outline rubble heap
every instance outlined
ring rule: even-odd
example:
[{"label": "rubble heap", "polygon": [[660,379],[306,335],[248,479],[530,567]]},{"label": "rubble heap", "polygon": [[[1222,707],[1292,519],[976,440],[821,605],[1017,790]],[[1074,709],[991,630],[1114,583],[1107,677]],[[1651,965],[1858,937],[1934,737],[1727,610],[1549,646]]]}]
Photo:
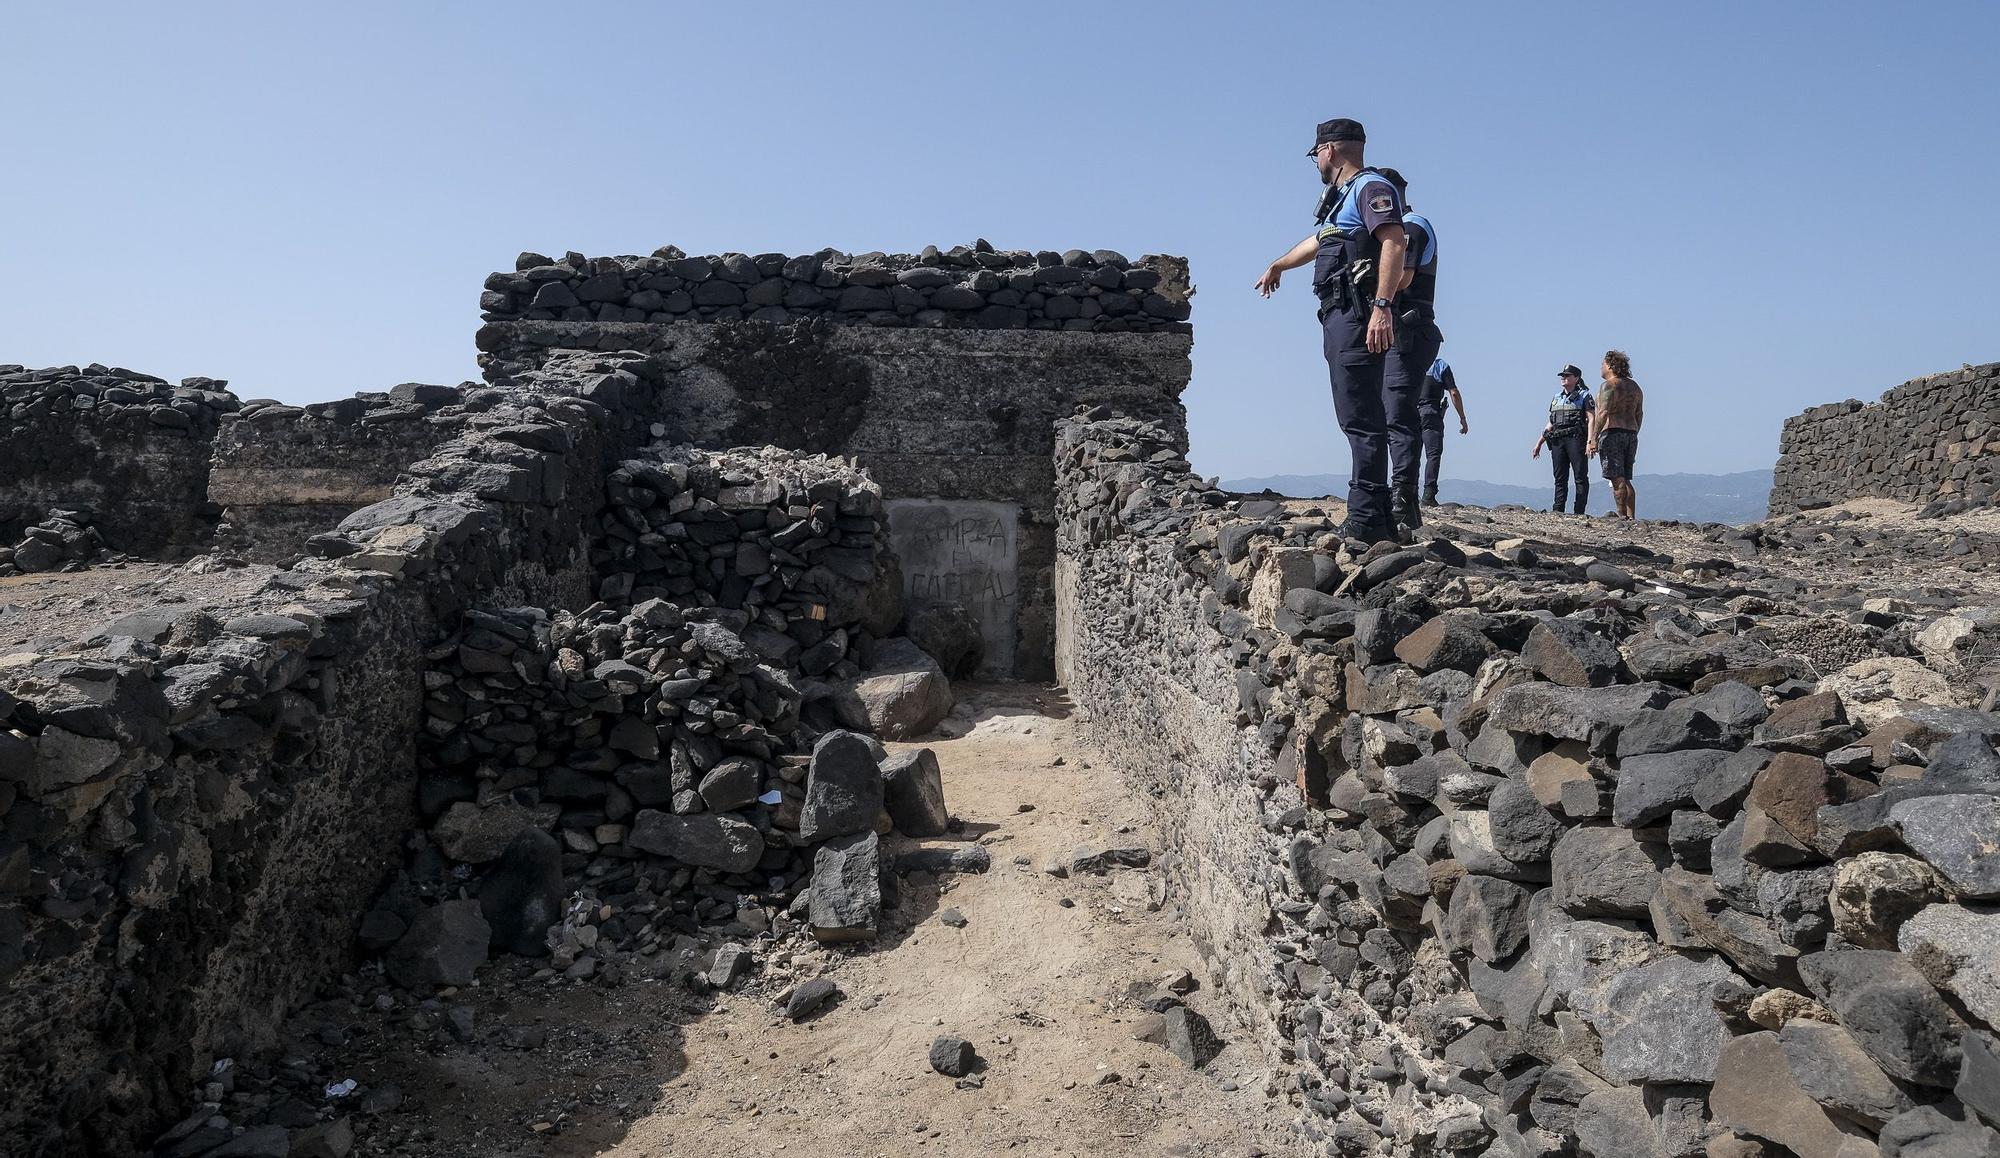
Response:
[{"label": "rubble heap", "polygon": [[1326,511],[1222,495],[1188,473],[1182,447],[1163,429],[1097,412],[1061,429],[1068,682],[1108,750],[1158,786],[1182,856],[1189,911],[1250,1020],[1266,1020],[1308,1140],[1333,1152],[1545,1155],[1982,1154],[2000,1143],[2000,915],[2000,719],[1975,710],[1923,663],[1917,643],[1935,612],[1853,592],[1822,595],[1729,556],[1675,560],[1637,545],[1592,557],[1482,531],[1478,512],[1457,512],[1409,546],[1345,544]]},{"label": "rubble heap", "polygon": [[12,547],[0,547],[0,576],[80,568],[98,560],[107,554],[102,538],[93,525],[93,513],[86,508],[52,508],[44,518],[26,527],[21,540]]}]

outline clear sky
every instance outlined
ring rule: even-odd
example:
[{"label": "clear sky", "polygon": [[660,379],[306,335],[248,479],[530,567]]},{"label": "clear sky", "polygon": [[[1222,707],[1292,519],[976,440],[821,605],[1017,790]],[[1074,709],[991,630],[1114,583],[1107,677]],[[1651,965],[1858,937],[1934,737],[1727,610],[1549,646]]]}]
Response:
[{"label": "clear sky", "polygon": [[911,251],[987,238],[999,246],[1187,254],[1198,285],[1194,383],[1187,395],[1198,470],[1228,476],[1346,471],[1303,270],[1266,302],[1249,288],[1264,265],[1309,231],[1318,180],[1305,156],[1316,120],[1352,115],[1368,126],[1370,162],[1399,166],[1441,235],[1440,322],[1472,416],[1473,438],[1450,440],[1445,474],[1525,483],[1547,477],[1527,456],[1559,365],[1626,348],[1649,400],[1640,471],[1730,471],[1770,465],[1783,417],[1818,402],[1874,395],[1912,376],[2000,358],[2000,6],[1985,0],[1898,5],[1849,3],[1009,4],[40,3],[0,1],[0,362],[120,364],[160,375],[226,377],[241,394],[306,402],[415,381],[472,379],[479,282],[521,250],[644,253],[669,242],[693,252]]}]

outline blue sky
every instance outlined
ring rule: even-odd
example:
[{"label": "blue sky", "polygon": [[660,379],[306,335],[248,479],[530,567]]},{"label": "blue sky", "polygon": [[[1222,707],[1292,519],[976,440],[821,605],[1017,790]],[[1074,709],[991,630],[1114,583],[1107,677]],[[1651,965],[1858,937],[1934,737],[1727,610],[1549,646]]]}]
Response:
[{"label": "blue sky", "polygon": [[1367,123],[1370,161],[1401,167],[1441,236],[1440,322],[1473,419],[1473,438],[1450,440],[1445,474],[1521,483],[1547,477],[1527,456],[1558,366],[1626,348],[1649,398],[1641,471],[1727,471],[1769,465],[1783,417],[1818,402],[1874,395],[1908,377],[2000,358],[2000,81],[1992,67],[2000,5],[1813,3],[1267,5],[673,4],[26,4],[0,2],[6,114],[0,116],[0,362],[118,364],[167,376],[226,376],[243,395],[310,401],[398,383],[471,379],[479,282],[523,248],[549,252],[908,250],[988,238],[999,246],[1187,254],[1199,287],[1190,413],[1197,469],[1227,476],[1345,471],[1304,276],[1263,302],[1249,288],[1264,265],[1308,231],[1318,182],[1304,154],[1316,120],[1346,114]]}]

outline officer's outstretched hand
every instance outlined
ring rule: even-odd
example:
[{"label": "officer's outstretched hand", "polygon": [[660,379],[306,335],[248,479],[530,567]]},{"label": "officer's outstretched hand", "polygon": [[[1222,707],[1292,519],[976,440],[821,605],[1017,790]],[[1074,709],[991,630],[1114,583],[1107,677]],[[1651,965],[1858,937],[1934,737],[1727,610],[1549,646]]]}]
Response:
[{"label": "officer's outstretched hand", "polygon": [[1533,448],[1531,452],[1531,457],[1537,459],[1539,458],[1542,448],[1542,443],[1538,441]]},{"label": "officer's outstretched hand", "polygon": [[1282,271],[1275,266],[1267,267],[1263,275],[1258,279],[1254,286],[1261,296],[1268,298],[1279,286],[1282,275]]},{"label": "officer's outstretched hand", "polygon": [[1367,348],[1371,354],[1382,354],[1394,345],[1393,321],[1390,312],[1386,309],[1377,307],[1372,310],[1366,333]]},{"label": "officer's outstretched hand", "polygon": [[1465,435],[1469,434],[1469,424],[1465,419],[1461,418],[1460,425],[1460,431],[1461,435]]}]

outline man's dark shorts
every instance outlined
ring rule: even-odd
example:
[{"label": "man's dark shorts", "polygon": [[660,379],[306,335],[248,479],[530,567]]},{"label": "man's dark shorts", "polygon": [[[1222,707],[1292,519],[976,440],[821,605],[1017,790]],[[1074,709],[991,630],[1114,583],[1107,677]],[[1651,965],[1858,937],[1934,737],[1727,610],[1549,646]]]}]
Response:
[{"label": "man's dark shorts", "polygon": [[1632,476],[1634,461],[1636,454],[1637,432],[1619,429],[1603,431],[1598,438],[1598,449],[1603,477],[1608,480],[1629,480]]}]

